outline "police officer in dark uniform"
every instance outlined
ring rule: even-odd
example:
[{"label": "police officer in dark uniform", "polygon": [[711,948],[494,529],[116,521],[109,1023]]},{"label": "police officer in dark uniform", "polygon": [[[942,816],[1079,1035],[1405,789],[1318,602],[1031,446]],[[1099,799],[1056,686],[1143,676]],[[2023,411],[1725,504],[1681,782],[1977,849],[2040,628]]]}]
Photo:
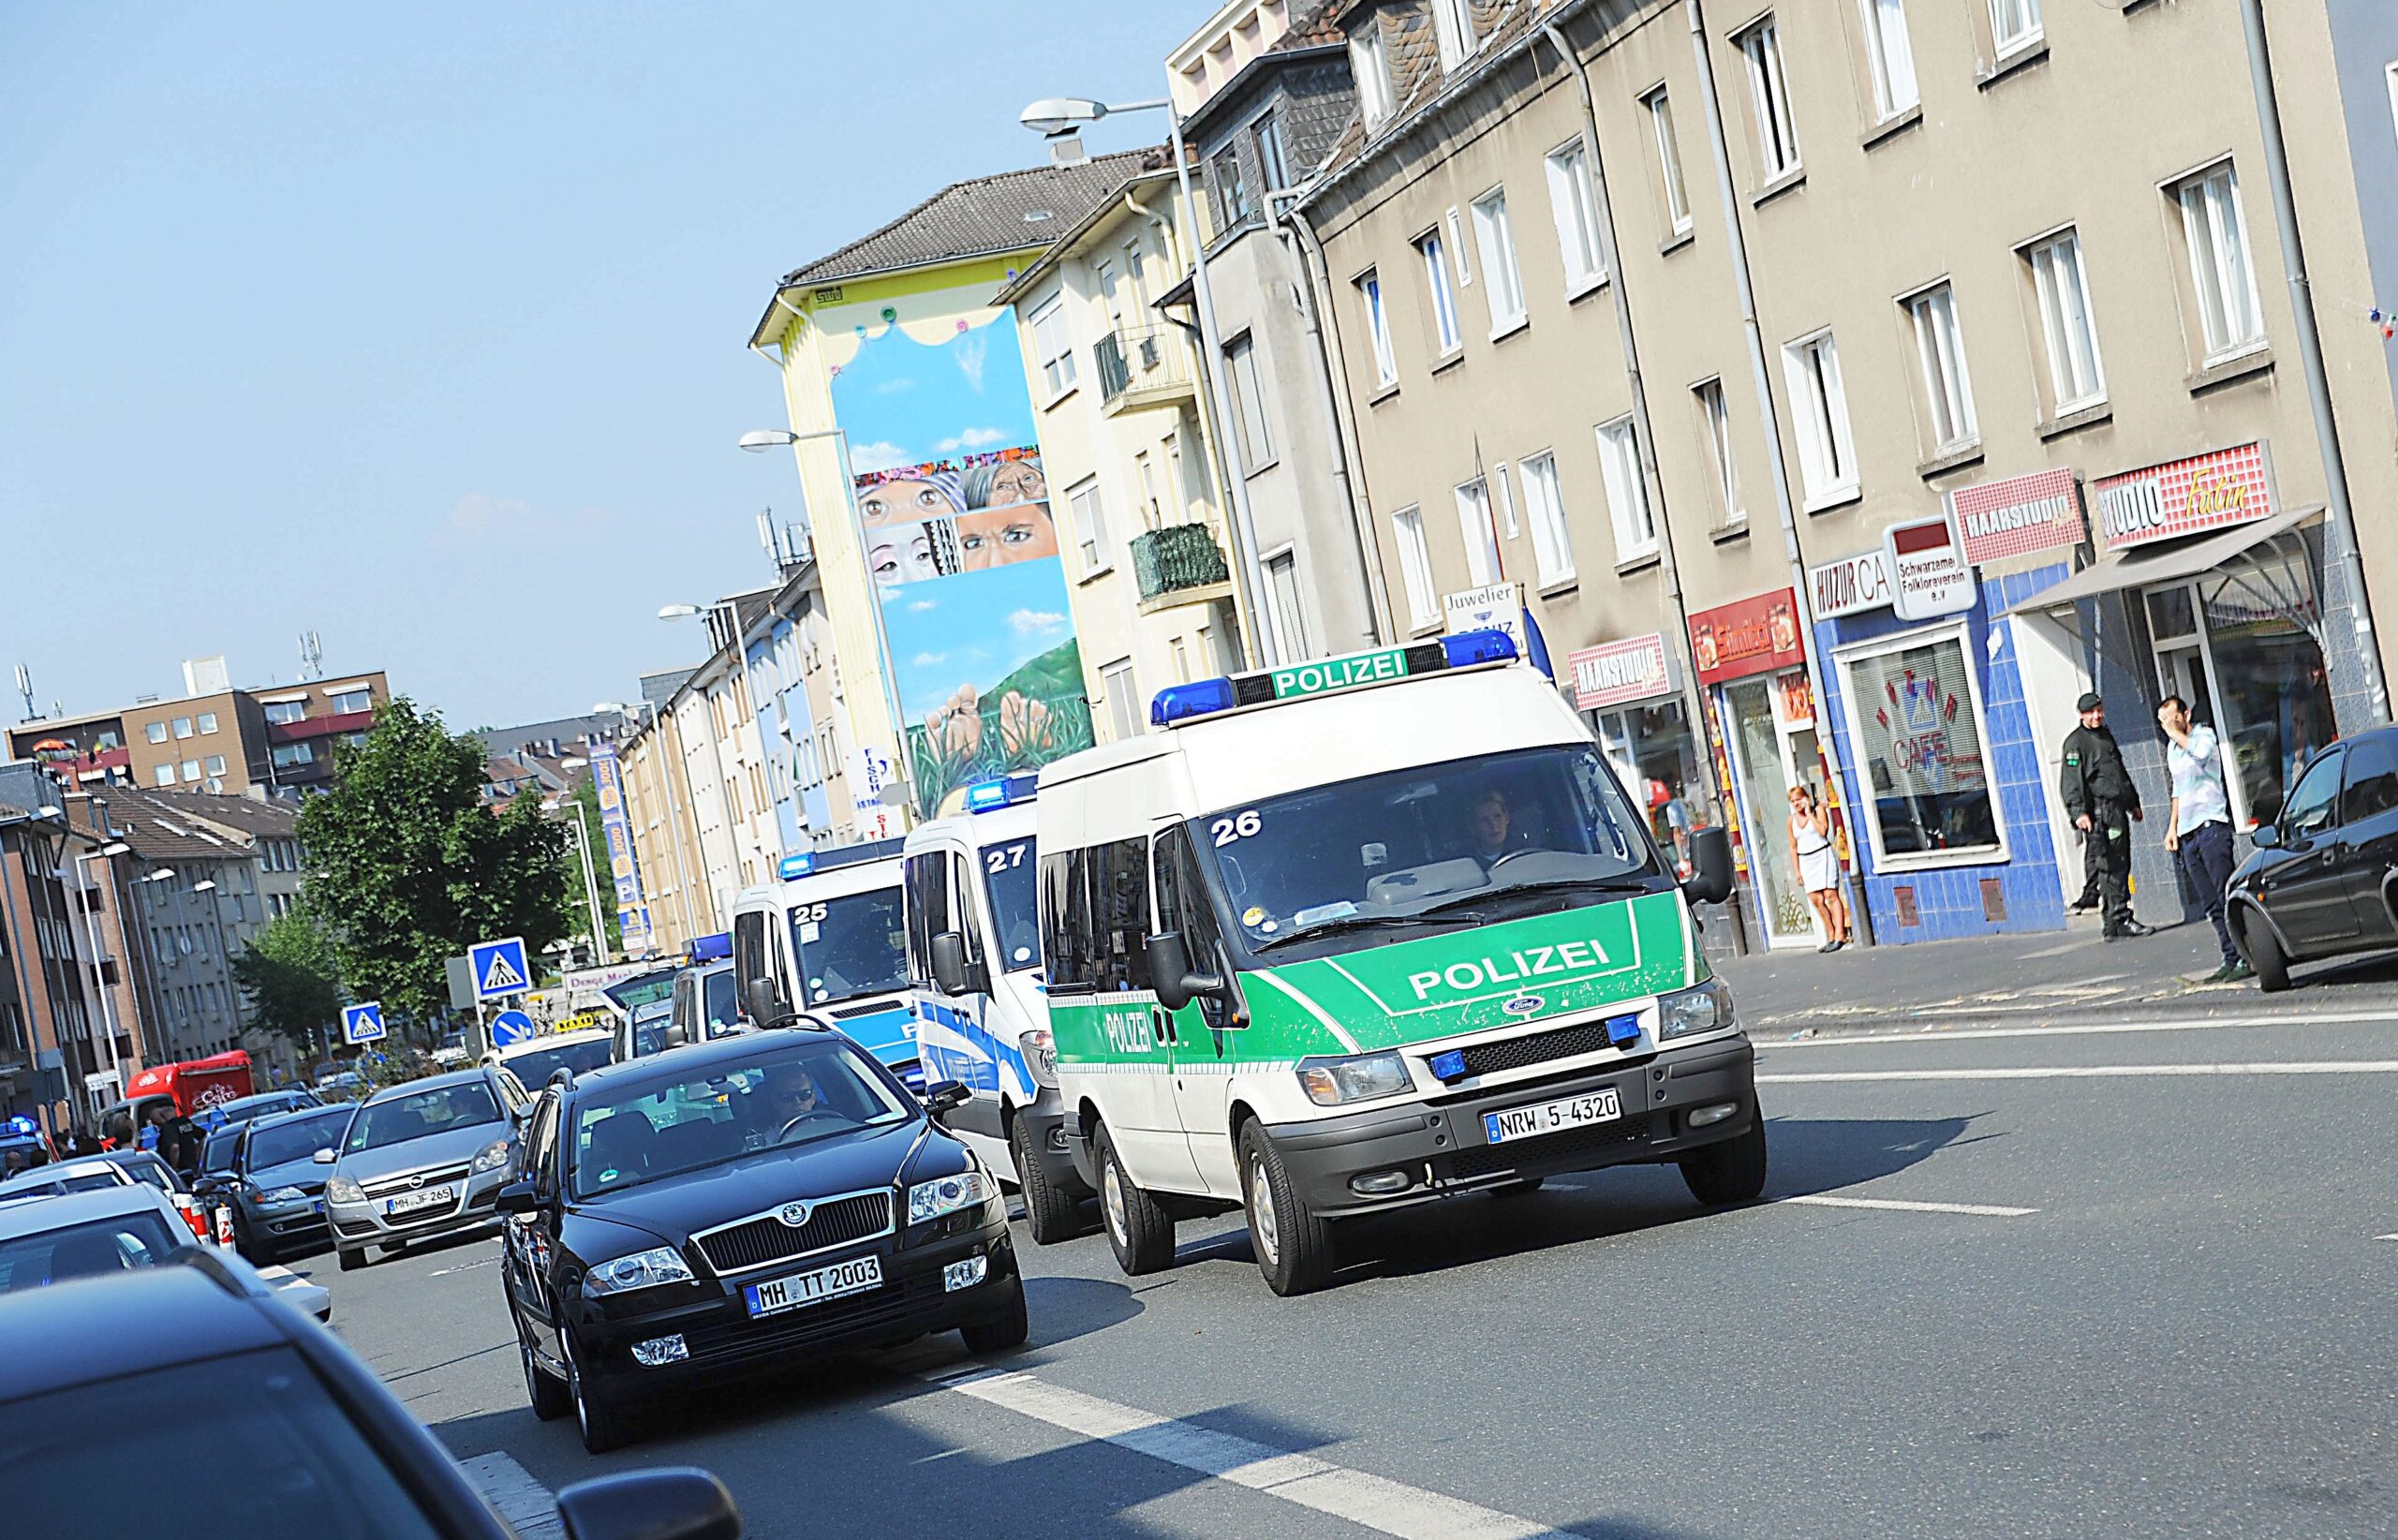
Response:
[{"label": "police officer in dark uniform", "polygon": [[2086,867],[2094,870],[2100,891],[2105,940],[2151,935],[2151,929],[2132,918],[2129,892],[2131,858],[2130,823],[2144,817],[2139,797],[2124,763],[2119,746],[2106,725],[2103,700],[2095,692],[2083,694],[2077,703],[2081,722],[2064,741],[2060,790],[2067,818],[2083,833]]}]

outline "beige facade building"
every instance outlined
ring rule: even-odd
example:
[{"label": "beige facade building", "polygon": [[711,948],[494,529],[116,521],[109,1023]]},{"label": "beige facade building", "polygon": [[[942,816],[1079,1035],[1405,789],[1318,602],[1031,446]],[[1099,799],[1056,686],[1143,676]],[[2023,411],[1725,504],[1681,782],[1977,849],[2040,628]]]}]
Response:
[{"label": "beige facade building", "polygon": [[[1838,807],[1845,865],[1882,942],[2059,925],[2082,880],[2080,851],[2054,810],[2055,757],[2082,689],[2100,689],[2151,802],[2166,800],[2152,711],[2163,692],[2190,696],[2221,731],[2239,826],[2271,818],[2315,747],[2386,712],[2345,540],[2353,507],[2364,573],[2398,571],[2398,443],[2351,135],[2323,5],[2271,5],[2271,67],[2296,228],[2286,231],[2239,6],[2001,0],[1360,2],[1340,8],[1361,112],[1300,210],[1325,252],[1366,490],[1400,629],[1439,630],[1450,594],[1518,583],[1567,688],[1670,844],[1717,804],[1739,833],[1752,941],[1813,945],[1819,935],[1792,871],[1785,792],[1813,786]],[[2138,867],[2143,914],[2180,914],[2175,880],[2152,838]],[[2310,311],[2294,309],[2287,252],[2298,238],[2314,284]],[[2345,476],[2330,471],[2317,402],[2345,452]]]}]

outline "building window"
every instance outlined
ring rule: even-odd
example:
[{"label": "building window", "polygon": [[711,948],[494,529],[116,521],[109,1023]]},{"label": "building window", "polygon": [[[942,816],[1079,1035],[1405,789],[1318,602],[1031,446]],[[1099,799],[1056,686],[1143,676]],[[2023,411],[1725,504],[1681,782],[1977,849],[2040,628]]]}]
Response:
[{"label": "building window", "polygon": [[330,697],[330,708],[333,713],[342,715],[370,712],[373,707],[371,689],[362,687],[340,690]]},{"label": "building window", "polygon": [[[1252,472],[1274,460],[1274,449],[1254,354],[1253,339],[1246,334],[1231,343],[1225,350],[1233,389],[1236,422],[1245,470]],[[1146,454],[1141,459],[1142,479],[1146,492],[1152,477]]]},{"label": "building window", "polygon": [[301,721],[304,718],[305,703],[302,700],[266,703],[263,708],[265,722],[275,725],[286,725]]},{"label": "building window", "polygon": [[1367,313],[1368,332],[1371,344],[1379,388],[1397,384],[1398,374],[1383,294],[1377,273],[1370,269],[1355,282]]},{"label": "building window", "polygon": [[1263,186],[1268,192],[1287,189],[1291,185],[1278,114],[1270,111],[1259,119],[1252,128]]},{"label": "building window", "polygon": [[1915,335],[1935,451],[1956,451],[1976,440],[1977,428],[1951,285],[1945,282],[1904,302]]},{"label": "building window", "polygon": [[1455,69],[1477,50],[1482,39],[1473,16],[1474,0],[1432,0],[1435,33],[1443,69]]},{"label": "building window", "polygon": [[154,784],[160,787],[170,787],[176,784],[176,773],[174,764],[170,763],[156,765],[154,769]]},{"label": "building window", "polygon": [[1736,462],[1731,443],[1727,406],[1720,378],[1701,382],[1694,390],[1705,442],[1713,469],[1719,518],[1726,527],[1744,522]]},{"label": "building window", "polygon": [[2263,342],[2263,329],[2234,169],[2228,161],[2181,184],[2175,190],[2189,252],[2209,363],[2249,349]]},{"label": "building window", "polygon": [[1576,293],[1597,283],[1606,276],[1593,184],[1584,141],[1577,138],[1546,156],[1549,194],[1569,290]]},{"label": "building window", "polygon": [[201,777],[201,763],[196,760],[186,760],[180,763],[181,779],[187,783],[198,782]]},{"label": "building window", "polygon": [[1989,0],[1993,39],[1997,52],[2003,56],[2038,42],[2044,37],[2040,0]]},{"label": "building window", "polygon": [[1035,349],[1048,395],[1053,401],[1076,385],[1076,362],[1061,295],[1053,295],[1034,310],[1031,319]]},{"label": "building window", "polygon": [[1484,586],[1496,581],[1500,565],[1496,531],[1492,522],[1489,491],[1486,481],[1479,479],[1456,487],[1456,499],[1470,586]]},{"label": "building window", "polygon": [[1661,88],[1646,99],[1656,145],[1665,212],[1672,233],[1678,236],[1691,231],[1693,221],[1668,94]]},{"label": "building window", "polygon": [[1143,729],[1132,660],[1127,658],[1103,667],[1102,674],[1102,689],[1106,700],[1114,734],[1118,741],[1137,735]]},{"label": "building window", "polygon": [[1531,526],[1541,584],[1545,587],[1570,581],[1576,575],[1568,526],[1564,515],[1554,453],[1546,451],[1519,462],[1527,514]]},{"label": "building window", "polygon": [[1525,319],[1525,305],[1503,189],[1495,189],[1473,203],[1473,212],[1493,337]]},{"label": "building window", "polygon": [[315,757],[312,744],[305,741],[274,746],[271,752],[272,763],[277,768],[290,768],[313,763]]},{"label": "building window", "polygon": [[219,731],[217,715],[213,712],[197,713],[196,720],[199,733],[203,735],[214,734]]},{"label": "building window", "polygon": [[206,757],[203,763],[206,773],[212,777],[220,777],[225,774],[227,763],[225,757],[221,755],[212,755]]},{"label": "building window", "polygon": [[1253,214],[1236,144],[1226,145],[1211,159],[1211,176],[1218,197],[1220,215],[1224,226],[1228,228],[1246,221]]},{"label": "building window", "polygon": [[1858,489],[1858,475],[1836,348],[1829,331],[1786,345],[1784,357],[1810,512],[1855,496]]},{"label": "building window", "polygon": [[1759,157],[1760,181],[1769,184],[1799,170],[1801,164],[1788,97],[1788,90],[1775,21],[1770,15],[1742,33],[1738,40],[1747,64]]},{"label": "building window", "polygon": [[2056,416],[2092,406],[2105,399],[2106,390],[2078,234],[2070,230],[2028,247],[2024,254],[2033,275],[2051,381],[2053,407]]},{"label": "building window", "polygon": [[2226,776],[2236,827],[2245,830],[2279,819],[2288,792],[2335,735],[2323,652],[2298,618],[2319,613],[2308,561],[2260,548],[2241,561],[2239,571],[2219,569],[2184,583],[2145,590],[2142,597],[2161,693],[2178,693],[2191,703],[2195,718],[2214,727],[2227,754]]},{"label": "building window", "polygon": [[1072,490],[1068,497],[1086,576],[1107,570],[1112,565],[1097,481],[1093,479]]},{"label": "building window", "polygon": [[1862,819],[1871,835],[1878,868],[1983,862],[2003,850],[2003,837],[1984,754],[1981,700],[1961,628],[1942,634],[1914,637],[1838,655],[1853,739],[1860,747],[1870,815]]},{"label": "building window", "polygon": [[1879,122],[1888,120],[1919,104],[1919,94],[1914,70],[1903,0],[1860,0],[1868,71]]},{"label": "building window", "polygon": [[144,733],[147,742],[154,744],[162,744],[168,742],[169,731],[167,723],[161,720],[145,723]]},{"label": "building window", "polygon": [[1595,434],[1620,563],[1655,553],[1658,543],[1654,516],[1640,462],[1637,438],[1633,420],[1628,416],[1600,426]]},{"label": "building window", "polygon": [[1422,260],[1435,323],[1435,333],[1440,353],[1445,355],[1459,348],[1461,340],[1443,241],[1437,229],[1422,237],[1416,245]]},{"label": "building window", "polygon": [[[1268,558],[1265,564],[1266,584],[1283,659],[1287,662],[1311,656],[1294,552],[1286,552]],[[1177,643],[1177,667],[1180,667],[1180,643]]]},{"label": "building window", "polygon": [[188,739],[194,735],[194,723],[191,718],[177,718],[173,723],[174,736],[178,739]]},{"label": "building window", "polygon": [[1350,48],[1353,79],[1358,94],[1362,118],[1369,133],[1389,119],[1394,107],[1392,84],[1377,17],[1369,17],[1362,30],[1351,37]]},{"label": "building window", "polygon": [[1436,622],[1440,615],[1437,595],[1434,590],[1428,547],[1419,509],[1408,508],[1393,513],[1392,522],[1407,598],[1412,627],[1420,629]]}]

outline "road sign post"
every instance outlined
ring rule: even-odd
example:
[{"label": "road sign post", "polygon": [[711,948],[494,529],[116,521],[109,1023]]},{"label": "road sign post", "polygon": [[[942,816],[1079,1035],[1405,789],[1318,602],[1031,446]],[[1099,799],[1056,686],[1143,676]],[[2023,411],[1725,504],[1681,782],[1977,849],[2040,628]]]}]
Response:
[{"label": "road sign post", "polygon": [[469,966],[478,1002],[528,993],[532,986],[525,944],[520,937],[478,943],[469,950]]},{"label": "road sign post", "polygon": [[348,1044],[357,1045],[383,1039],[387,1034],[379,1001],[365,1001],[342,1007],[342,1026],[344,1041]]},{"label": "road sign post", "polygon": [[517,1009],[497,1011],[489,1020],[488,1030],[492,1045],[495,1049],[527,1041],[538,1034],[536,1024],[526,1012]]}]

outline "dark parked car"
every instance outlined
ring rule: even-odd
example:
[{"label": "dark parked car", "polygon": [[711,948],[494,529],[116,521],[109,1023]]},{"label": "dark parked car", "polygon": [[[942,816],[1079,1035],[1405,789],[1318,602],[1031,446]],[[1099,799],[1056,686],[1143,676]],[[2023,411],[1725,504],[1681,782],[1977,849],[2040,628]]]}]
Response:
[{"label": "dark parked car", "polygon": [[244,1258],[268,1266],[295,1251],[325,1242],[330,1236],[325,1202],[326,1166],[314,1159],[318,1150],[340,1148],[356,1109],[348,1104],[258,1118],[247,1127],[231,1171],[200,1179],[212,1189],[205,1196],[230,1210],[231,1237]]},{"label": "dark parked car", "polygon": [[[470,1486],[450,1455],[341,1340],[259,1290],[244,1266],[187,1248],[156,1265],[0,1296],[0,1479],[9,1534],[57,1536],[152,1534],[391,1537],[394,1540],[511,1540],[513,1532]],[[703,1471],[650,1470],[576,1485],[557,1494],[560,1516],[570,1540],[726,1540],[740,1534],[740,1518],[724,1488]]]},{"label": "dark parked car", "polygon": [[[533,1411],[545,1420],[574,1411],[587,1449],[600,1453],[627,1440],[637,1405],[674,1389],[955,1328],[978,1354],[1016,1346],[1028,1334],[1025,1300],[997,1178],[880,1064],[837,1032],[813,1026],[699,1044],[553,1084],[535,1104],[518,1173],[498,1200],[509,1215],[504,1280]],[[936,1111],[963,1100],[951,1084],[928,1098]]]},{"label": "dark parked car", "polygon": [[2398,729],[2379,729],[2334,743],[2321,751],[2297,777],[2273,823],[2259,825],[2253,837],[2257,849],[2234,873],[2228,889],[2228,915],[2237,943],[2267,992],[2288,988],[2290,964],[2398,946]]}]

